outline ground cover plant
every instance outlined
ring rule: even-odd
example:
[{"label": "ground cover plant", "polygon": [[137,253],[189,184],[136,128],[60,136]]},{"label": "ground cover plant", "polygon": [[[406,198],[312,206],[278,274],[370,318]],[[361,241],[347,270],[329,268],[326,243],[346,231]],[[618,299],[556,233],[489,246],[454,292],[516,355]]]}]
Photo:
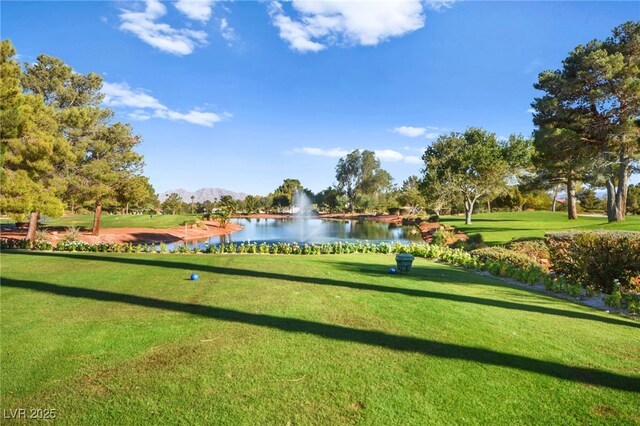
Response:
[{"label": "ground cover plant", "polygon": [[[391,254],[338,254],[331,256],[188,255],[15,252],[2,253],[2,409],[46,406],[56,409],[61,423],[117,423],[156,424],[160,422],[309,424],[328,423],[401,423],[457,424],[462,423],[637,424],[640,401],[639,322],[511,286],[498,280],[418,258],[409,275],[389,275],[386,270],[395,263]],[[188,280],[192,271],[201,275],[198,281]]]},{"label": "ground cover plant", "polygon": [[464,224],[464,217],[458,216],[444,216],[439,220],[444,224],[456,227],[469,234],[478,233],[482,234],[485,242],[490,245],[505,244],[514,239],[532,237],[543,238],[546,232],[572,230],[615,230],[640,231],[640,216],[627,216],[625,222],[614,222],[608,223],[606,217],[592,216],[580,216],[576,219],[571,221],[566,218],[566,213],[560,212],[538,211],[527,211],[523,212],[510,212],[486,213],[474,215],[473,223],[469,225]]}]

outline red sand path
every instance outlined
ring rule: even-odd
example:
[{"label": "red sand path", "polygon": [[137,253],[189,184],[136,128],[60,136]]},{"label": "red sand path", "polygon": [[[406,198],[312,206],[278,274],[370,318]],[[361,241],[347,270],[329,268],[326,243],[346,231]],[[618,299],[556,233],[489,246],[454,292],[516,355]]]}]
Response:
[{"label": "red sand path", "polygon": [[[242,226],[234,223],[227,223],[226,228],[220,228],[218,222],[214,221],[205,222],[206,229],[194,227],[187,227],[183,226],[167,229],[139,228],[109,228],[101,230],[99,236],[91,235],[91,231],[82,231],[78,240],[85,242],[94,244],[102,242],[109,243],[157,243],[161,242],[170,243],[206,239],[213,236],[218,236],[228,234],[242,229]],[[20,229],[2,230],[1,237],[5,238],[22,239],[26,238],[26,230]],[[59,230],[52,230],[49,234],[49,241],[54,245],[64,237],[64,229]]]}]

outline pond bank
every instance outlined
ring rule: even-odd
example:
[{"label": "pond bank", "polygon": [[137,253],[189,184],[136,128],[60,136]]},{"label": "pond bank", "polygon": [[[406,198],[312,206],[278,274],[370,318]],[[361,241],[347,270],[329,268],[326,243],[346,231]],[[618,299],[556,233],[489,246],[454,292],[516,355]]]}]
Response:
[{"label": "pond bank", "polygon": [[[79,231],[78,241],[94,244],[101,243],[117,243],[121,244],[129,242],[138,244],[145,243],[174,243],[186,241],[201,240],[216,236],[226,235],[242,229],[241,225],[230,222],[226,224],[226,227],[221,228],[219,222],[215,221],[208,221],[204,223],[204,227],[188,226],[182,226],[166,229],[140,228],[110,228],[102,229],[99,236],[91,235],[91,231]],[[2,229],[1,234],[2,238],[21,239],[26,238],[26,230],[20,229]],[[65,234],[65,228],[53,229],[49,231],[48,240],[55,245],[59,241],[63,239]]]}]

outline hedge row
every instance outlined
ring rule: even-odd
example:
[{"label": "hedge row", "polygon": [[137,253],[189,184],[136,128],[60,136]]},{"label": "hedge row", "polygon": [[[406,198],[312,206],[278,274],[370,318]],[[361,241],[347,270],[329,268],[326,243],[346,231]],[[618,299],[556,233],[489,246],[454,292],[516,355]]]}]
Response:
[{"label": "hedge row", "polygon": [[[478,260],[466,251],[447,247],[422,243],[418,244],[403,245],[399,243],[383,243],[375,244],[367,242],[350,243],[342,242],[315,244],[279,243],[270,244],[264,243],[228,243],[217,245],[208,245],[202,248],[196,246],[180,245],[169,251],[164,243],[157,244],[107,243],[92,244],[76,241],[69,242],[61,241],[55,246],[45,241],[40,241],[35,244],[32,250],[47,251],[88,252],[137,253],[238,253],[314,255],[331,254],[372,253],[390,254],[399,253],[410,253],[417,257],[442,260],[448,263],[469,268],[479,268],[480,264]],[[25,240],[0,239],[0,249],[29,249],[29,242]]]},{"label": "hedge row", "polygon": [[569,280],[579,283],[584,287],[604,292],[609,294],[615,291],[618,285],[623,292],[637,293],[640,289],[640,232],[622,231],[603,231],[551,233],[546,234],[546,242],[550,252],[550,260],[555,273],[564,276]]}]

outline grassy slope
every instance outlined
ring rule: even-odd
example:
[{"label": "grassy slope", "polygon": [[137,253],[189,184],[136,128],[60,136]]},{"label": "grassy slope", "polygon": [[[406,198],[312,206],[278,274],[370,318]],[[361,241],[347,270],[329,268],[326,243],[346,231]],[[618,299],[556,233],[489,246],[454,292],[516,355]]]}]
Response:
[{"label": "grassy slope", "polygon": [[[192,220],[198,217],[197,215],[155,215],[151,217],[148,215],[113,215],[103,214],[101,218],[101,228],[105,229],[110,228],[143,228],[166,229],[182,225],[187,220]],[[54,227],[63,226],[67,227],[74,226],[89,229],[93,226],[93,214],[87,215],[69,215],[61,218],[48,220],[45,225]]]},{"label": "grassy slope", "polygon": [[[640,390],[640,324],[564,301],[515,288],[489,278],[417,258],[409,276],[390,276],[386,272],[394,257],[381,255],[298,256],[222,255],[126,255],[122,254],[2,253],[2,408],[56,407],[61,423],[108,424],[156,424],[164,422],[195,424],[324,424],[347,423],[380,424],[631,424],[639,422]],[[201,273],[199,282],[187,280],[192,270]]]},{"label": "grassy slope", "polygon": [[515,238],[526,237],[543,237],[546,232],[568,230],[572,229],[581,230],[615,230],[640,231],[640,216],[627,216],[624,222],[607,223],[607,219],[603,217],[591,217],[581,216],[576,220],[568,221],[565,212],[555,212],[536,211],[530,212],[488,213],[472,215],[472,225],[465,225],[464,217],[454,216],[443,216],[441,222],[461,229],[470,234],[475,233],[481,233],[488,244],[500,244],[505,243]]}]

